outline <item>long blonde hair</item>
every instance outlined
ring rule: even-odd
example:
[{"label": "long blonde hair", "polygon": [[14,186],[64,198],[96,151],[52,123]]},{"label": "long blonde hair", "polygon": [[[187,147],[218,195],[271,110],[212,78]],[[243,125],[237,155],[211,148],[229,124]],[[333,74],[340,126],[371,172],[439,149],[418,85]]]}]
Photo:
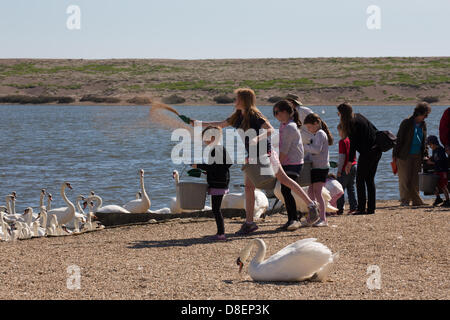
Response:
[{"label": "long blonde hair", "polygon": [[237,101],[243,104],[246,110],[243,115],[241,110],[237,110],[232,114],[228,120],[228,123],[234,127],[241,115],[244,117],[240,126],[244,131],[250,128],[250,118],[254,117],[263,119],[267,122],[267,119],[256,106],[256,97],[255,93],[252,89],[248,88],[240,88],[235,90],[234,94],[235,93],[237,97]]}]

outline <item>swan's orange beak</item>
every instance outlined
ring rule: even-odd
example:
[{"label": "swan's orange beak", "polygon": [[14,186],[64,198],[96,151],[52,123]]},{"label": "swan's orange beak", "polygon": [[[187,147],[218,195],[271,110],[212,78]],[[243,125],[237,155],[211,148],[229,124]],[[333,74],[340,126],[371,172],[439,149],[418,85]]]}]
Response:
[{"label": "swan's orange beak", "polygon": [[244,264],[243,263],[240,259],[240,257],[238,257],[236,263],[239,267],[239,273],[241,273],[242,269]]}]

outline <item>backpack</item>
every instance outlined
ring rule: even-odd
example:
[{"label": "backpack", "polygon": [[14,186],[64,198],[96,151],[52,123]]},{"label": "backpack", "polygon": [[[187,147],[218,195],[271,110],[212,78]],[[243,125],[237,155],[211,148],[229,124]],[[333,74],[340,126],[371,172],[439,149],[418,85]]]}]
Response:
[{"label": "backpack", "polygon": [[383,152],[389,151],[391,149],[396,145],[397,137],[391,131],[387,130],[387,131],[376,131],[375,146],[373,147],[377,147]]}]

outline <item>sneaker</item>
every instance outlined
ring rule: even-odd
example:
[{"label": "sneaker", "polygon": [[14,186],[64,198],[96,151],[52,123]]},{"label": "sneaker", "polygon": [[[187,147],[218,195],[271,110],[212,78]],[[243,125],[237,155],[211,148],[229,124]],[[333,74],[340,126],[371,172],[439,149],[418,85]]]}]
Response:
[{"label": "sneaker", "polygon": [[362,211],[356,210],[358,211],[354,211],[352,215],[365,215],[368,213],[366,211]]},{"label": "sneaker", "polygon": [[210,237],[209,239],[212,241],[226,241],[227,239],[225,235],[224,234],[220,235],[216,234],[216,235]]},{"label": "sneaker", "polygon": [[442,207],[449,208],[450,206],[450,200],[445,200],[441,206]]},{"label": "sneaker", "polygon": [[339,209],[336,213],[338,214],[336,215],[343,215],[344,211],[343,209]]},{"label": "sneaker", "polygon": [[305,220],[301,220],[301,222],[300,222],[302,227],[310,227],[312,226],[311,222],[310,224],[306,218]]},{"label": "sneaker", "polygon": [[309,224],[311,225],[318,221],[320,219],[317,205],[315,204],[307,207],[309,211],[306,219]]},{"label": "sneaker", "polygon": [[288,222],[277,228],[276,230],[281,230],[285,231],[288,230],[288,226],[293,222],[288,221]]},{"label": "sneaker", "polygon": [[402,201],[400,204],[400,206],[409,206],[409,201]]},{"label": "sneaker", "polygon": [[433,203],[433,206],[437,206],[442,203],[445,202],[439,197],[437,197]]},{"label": "sneaker", "polygon": [[313,224],[313,227],[328,227],[328,225],[327,221],[321,220],[317,221],[317,222]]},{"label": "sneaker", "polygon": [[352,209],[350,210],[349,210],[347,214],[349,215],[353,215],[357,210],[358,209]]},{"label": "sneaker", "polygon": [[287,228],[288,231],[293,231],[299,229],[301,225],[299,221],[295,220],[291,222]]},{"label": "sneaker", "polygon": [[239,231],[236,232],[237,235],[245,235],[253,232],[257,230],[258,228],[258,227],[255,222],[250,223],[244,222]]}]

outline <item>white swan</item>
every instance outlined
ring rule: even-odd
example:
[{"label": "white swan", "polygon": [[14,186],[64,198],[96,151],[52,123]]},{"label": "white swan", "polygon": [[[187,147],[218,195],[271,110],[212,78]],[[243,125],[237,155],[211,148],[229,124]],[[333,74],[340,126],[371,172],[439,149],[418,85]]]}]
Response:
[{"label": "white swan", "polygon": [[258,248],[256,255],[249,265],[249,273],[252,279],[256,281],[300,281],[314,278],[320,281],[325,281],[330,271],[332,265],[338,258],[338,254],[332,254],[331,250],[321,243],[317,242],[315,238],[309,238],[297,241],[287,246],[269,258],[264,260],[266,252],[266,246],[263,240],[259,239],[253,239],[241,252],[237,262],[241,272],[243,264],[250,254],[253,246],[256,245]]},{"label": "white swan", "polygon": [[22,216],[23,220],[21,221],[18,220],[13,223],[17,225],[19,232],[19,239],[31,239],[33,236],[32,226],[33,210],[31,207],[27,207],[24,211],[24,213]]},{"label": "white swan", "polygon": [[171,208],[165,207],[160,209],[154,210],[150,210],[150,209],[146,212],[149,213],[164,214],[168,214],[172,213],[170,209]]},{"label": "white swan", "polygon": [[58,220],[56,215],[52,215],[50,219],[49,223],[46,229],[46,232],[48,236],[58,236]]},{"label": "white swan", "polygon": [[[75,207],[73,203],[69,201],[65,194],[65,188],[67,187],[72,190],[71,184],[67,182],[63,182],[61,186],[60,192],[63,199],[66,203],[69,206],[53,209],[47,212],[48,217],[54,216],[53,215],[57,217],[57,221],[58,221],[60,225],[64,225],[72,221],[75,217],[82,219],[81,218],[85,217],[79,213],[77,214],[76,215],[75,208]],[[48,227],[50,223],[51,222],[49,222]]]},{"label": "white swan", "polygon": [[43,237],[47,235],[47,231],[45,228],[41,227],[41,225],[46,226],[47,224],[47,211],[45,206],[40,206],[40,211],[37,218],[32,224],[31,228],[33,233],[33,237]]},{"label": "white swan", "polygon": [[144,170],[140,168],[140,182],[142,197],[142,199],[136,199],[129,202],[124,205],[123,208],[129,211],[129,213],[146,213],[149,208],[150,208],[151,204],[150,200],[145,190],[144,179]]},{"label": "white swan", "polygon": [[7,214],[4,214],[3,219],[8,223],[12,223],[16,221],[21,218],[22,215],[17,215],[12,213],[11,205],[12,204],[10,203],[15,201],[15,196],[11,194],[5,197],[6,206],[7,210]]},{"label": "white swan", "polygon": [[12,205],[11,207],[12,211],[10,211],[11,214],[16,215],[15,202],[16,198],[17,200],[17,195],[16,191],[14,191],[10,194],[13,196]]},{"label": "white swan", "polygon": [[92,195],[87,198],[87,202],[90,203],[91,201],[95,201],[97,206],[93,212],[106,213],[129,213],[131,212],[127,210],[120,206],[116,205],[112,205],[102,206],[103,202],[101,197],[97,195]]},{"label": "white swan", "polygon": [[[325,201],[326,207],[326,212],[332,213],[338,211],[338,209],[330,205],[329,201],[331,200],[331,196],[329,191],[325,188],[323,188],[322,191],[322,195]],[[303,213],[309,212],[308,211],[308,206],[296,193],[292,192],[291,193],[295,199],[297,210]],[[279,181],[277,181],[274,191],[275,196],[284,204],[285,204],[284,198],[281,191],[281,185]],[[304,186],[303,190],[304,189],[307,194],[309,188],[305,187]]]},{"label": "white swan", "polygon": [[75,217],[69,222],[65,224],[66,226],[67,227],[71,229],[75,232],[79,232],[80,225],[81,225],[86,222],[86,215],[83,209],[80,204],[80,201],[84,201],[84,203],[86,203],[83,195],[78,195],[76,199],[76,204],[75,204],[78,211],[75,212]]},{"label": "white swan", "polygon": [[52,195],[51,193],[47,193],[47,204],[46,208],[47,212],[51,210],[51,204],[53,200]]},{"label": "white swan", "polygon": [[[189,210],[183,209],[181,208],[178,184],[179,184],[179,174],[177,170],[173,170],[172,175],[173,178],[175,182],[176,196],[171,198],[170,208],[170,212],[176,214],[182,213],[185,212],[191,212],[200,211],[198,210]],[[205,205],[205,207],[201,210],[211,210],[211,207]],[[164,209],[159,209],[162,210]]]},{"label": "white swan", "polygon": [[11,203],[12,199],[14,196],[12,195],[8,195],[5,197],[6,211],[9,215],[10,214],[12,213],[11,208]]},{"label": "white swan", "polygon": [[24,223],[19,221],[15,221],[11,226],[12,226],[13,234],[13,240],[17,240],[18,239],[22,240],[31,239],[33,236],[31,229]]},{"label": "white swan", "polygon": [[44,208],[45,208],[44,199],[46,194],[46,190],[45,189],[41,189],[40,198],[39,205],[39,209]]},{"label": "white swan", "polygon": [[9,241],[11,237],[10,233],[11,231],[9,226],[4,220],[4,213],[6,212],[7,208],[6,206],[0,206],[0,240],[5,241]]},{"label": "white swan", "polygon": [[[224,195],[221,206],[222,209],[230,208],[231,209],[245,209],[245,193],[229,193]],[[265,193],[258,189],[255,189],[255,198],[254,213],[254,217],[256,220],[260,218],[262,214],[266,211],[269,206],[269,202],[267,197]]]},{"label": "white swan", "polygon": [[21,236],[22,228],[20,224],[21,224],[20,222],[16,223],[15,221],[12,225],[11,223],[10,231],[11,235],[10,236],[11,241],[14,242],[20,238]]},{"label": "white swan", "polygon": [[[42,228],[40,224],[40,219],[38,218],[32,223],[30,228],[34,237],[42,237],[46,236],[46,229]],[[41,217],[42,213],[47,210],[43,207],[38,217]]]},{"label": "white swan", "polygon": [[[88,201],[89,212],[88,212],[86,221],[83,225],[81,229],[81,232],[91,231],[97,229],[103,229],[105,228],[100,222],[96,221],[92,221],[92,217],[93,219],[95,217],[93,207],[94,209],[94,204],[92,201]],[[92,195],[88,198],[95,197],[95,195],[94,195]]]}]

